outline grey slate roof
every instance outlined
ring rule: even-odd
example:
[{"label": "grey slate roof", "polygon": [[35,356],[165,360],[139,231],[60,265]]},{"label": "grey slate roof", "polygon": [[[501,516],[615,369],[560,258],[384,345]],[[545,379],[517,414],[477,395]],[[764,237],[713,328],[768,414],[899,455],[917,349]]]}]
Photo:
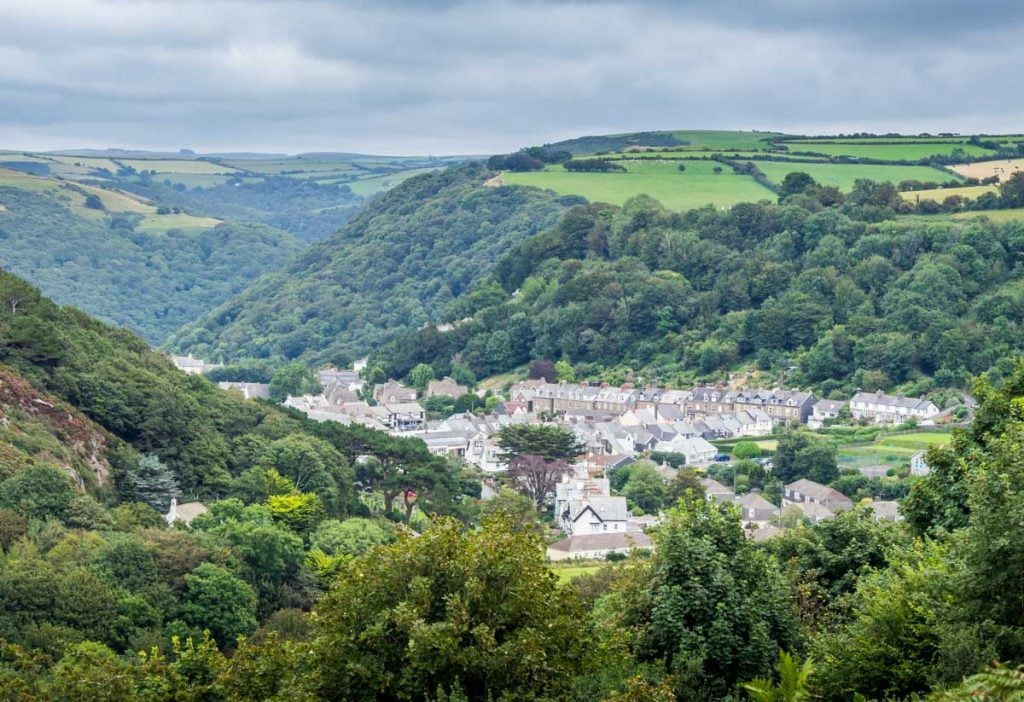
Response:
[{"label": "grey slate roof", "polygon": [[596,534],[572,536],[552,544],[549,548],[558,551],[570,553],[604,550],[617,550],[635,548],[650,548],[654,544],[649,537],[641,531],[630,531],[628,532],[612,532]]}]

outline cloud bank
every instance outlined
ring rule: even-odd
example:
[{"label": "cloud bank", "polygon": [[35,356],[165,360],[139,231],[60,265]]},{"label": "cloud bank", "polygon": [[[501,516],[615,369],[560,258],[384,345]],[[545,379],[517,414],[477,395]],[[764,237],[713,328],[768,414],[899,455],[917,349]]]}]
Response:
[{"label": "cloud bank", "polygon": [[865,0],[859,3],[801,0],[690,2],[546,1],[309,0],[301,2],[266,0],[4,0],[0,14],[0,148],[49,149],[81,146],[213,150],[313,151],[320,150],[426,154],[489,153],[585,134],[672,128],[771,129],[796,132],[877,131],[1024,132],[1024,4],[998,1],[983,3]]}]

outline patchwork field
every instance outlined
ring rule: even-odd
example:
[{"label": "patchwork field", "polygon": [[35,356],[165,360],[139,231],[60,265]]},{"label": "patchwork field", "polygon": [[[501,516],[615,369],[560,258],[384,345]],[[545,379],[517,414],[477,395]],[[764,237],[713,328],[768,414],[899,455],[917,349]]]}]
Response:
[{"label": "patchwork field", "polygon": [[916,202],[920,200],[931,200],[942,203],[946,198],[956,196],[967,198],[974,199],[987,192],[999,192],[995,185],[985,185],[983,186],[968,186],[953,188],[943,188],[914,191],[909,191],[901,193],[902,197],[909,202]]},{"label": "patchwork field", "polygon": [[1005,160],[986,161],[968,164],[961,164],[950,167],[961,176],[982,179],[997,175],[1001,181],[1005,181],[1016,172],[1024,171],[1024,159],[1009,159]]},{"label": "patchwork field", "polygon": [[688,146],[692,147],[716,150],[764,150],[770,147],[770,142],[786,136],[776,132],[708,130],[686,130],[672,132],[677,139],[689,142]]},{"label": "patchwork field", "polygon": [[926,166],[917,166],[822,163],[806,163],[794,164],[775,162],[757,162],[757,167],[773,182],[780,183],[788,173],[796,171],[806,172],[820,184],[835,186],[845,191],[850,191],[857,179],[867,179],[897,183],[903,180],[935,181],[940,182],[954,178],[949,173]]},{"label": "patchwork field", "polygon": [[[92,220],[99,220],[114,214],[136,214],[144,216],[136,229],[152,233],[177,228],[204,229],[214,227],[222,222],[218,219],[181,214],[158,215],[156,207],[138,196],[123,191],[96,187],[91,185],[35,176],[7,169],[0,168],[0,187],[6,186],[44,195],[65,206],[74,214]],[[90,195],[95,195],[103,204],[102,210],[85,207],[85,200]],[[4,200],[0,194],[0,203]]]},{"label": "patchwork field", "polygon": [[883,437],[879,442],[880,445],[887,447],[893,447],[915,451],[928,448],[935,445],[945,445],[950,443],[952,439],[951,433],[945,432],[913,432],[915,433],[901,434],[887,437]]},{"label": "patchwork field", "polygon": [[122,159],[121,162],[140,171],[145,170],[154,171],[158,174],[189,174],[212,175],[237,172],[237,168],[207,161],[197,160]]},{"label": "patchwork field", "polygon": [[1024,208],[976,211],[963,212],[952,215],[953,219],[961,220],[982,217],[986,217],[997,223],[1015,222],[1024,221]]},{"label": "patchwork field", "polygon": [[[590,200],[620,205],[630,198],[640,194],[646,194],[656,199],[669,209],[686,210],[710,204],[721,207],[728,206],[741,202],[754,202],[764,199],[774,200],[776,195],[748,176],[735,174],[727,167],[712,161],[686,161],[686,170],[680,173],[677,162],[624,162],[627,172],[597,173],[575,173],[564,170],[561,166],[551,166],[542,171],[502,174],[503,184],[528,185],[552,190],[560,194],[578,194]],[[722,168],[722,173],[715,173],[714,168]]]},{"label": "patchwork field", "polygon": [[959,150],[970,156],[981,157],[993,155],[994,151],[966,143],[949,143],[943,144],[923,143],[881,144],[845,143],[808,143],[786,143],[791,152],[812,152],[834,157],[846,156],[856,158],[902,161],[917,161],[937,155],[950,155],[955,150]]},{"label": "patchwork field", "polygon": [[884,466],[897,469],[907,464],[911,456],[919,450],[926,449],[934,445],[945,445],[951,441],[951,434],[944,432],[915,432],[882,438],[873,444],[865,445],[841,445],[837,447],[837,458],[840,468],[857,468],[867,466]]}]

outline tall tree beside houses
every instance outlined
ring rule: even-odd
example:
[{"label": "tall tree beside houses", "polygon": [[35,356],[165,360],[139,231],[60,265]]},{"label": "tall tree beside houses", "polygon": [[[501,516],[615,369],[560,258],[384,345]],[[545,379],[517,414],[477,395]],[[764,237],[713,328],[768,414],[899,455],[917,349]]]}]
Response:
[{"label": "tall tree beside houses", "polygon": [[502,450],[501,457],[508,467],[508,473],[520,490],[532,498],[538,509],[542,508],[548,494],[552,492],[560,478],[571,470],[570,465],[586,449],[572,433],[556,426],[520,424],[503,427],[497,435],[497,443]]}]

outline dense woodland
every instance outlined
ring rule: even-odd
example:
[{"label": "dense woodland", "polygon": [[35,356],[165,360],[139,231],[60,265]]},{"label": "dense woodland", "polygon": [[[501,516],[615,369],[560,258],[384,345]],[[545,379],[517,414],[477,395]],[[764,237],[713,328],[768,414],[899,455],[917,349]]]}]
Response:
[{"label": "dense woodland", "polygon": [[774,372],[787,371],[790,385],[815,387],[825,395],[860,387],[925,392],[936,386],[963,386],[970,376],[991,370],[997,378],[1008,374],[1011,356],[1022,351],[1024,224],[971,220],[896,218],[900,198],[892,184],[861,181],[849,196],[795,177],[786,182],[781,204],[740,204],[724,212],[709,208],[682,213],[669,212],[647,197],[637,197],[621,208],[596,203],[575,207],[555,226],[519,244],[498,262],[492,273],[447,307],[446,320],[468,320],[446,333],[429,328],[401,335],[374,355],[374,360],[392,377],[405,377],[416,364],[427,363],[442,375],[457,358],[479,377],[508,371],[534,359],[566,360],[576,366],[576,376],[622,380],[628,377],[680,386],[748,364]]},{"label": "dense woodland", "polygon": [[175,335],[168,345],[211,359],[261,359],[335,362],[363,354],[398,331],[417,328],[440,320],[437,315],[484,276],[503,252],[554,223],[566,205],[580,202],[579,198],[561,198],[535,189],[485,187],[482,182],[491,174],[477,164],[412,178],[374,201],[326,241],[314,245],[280,271],[266,275],[240,295]]},{"label": "dense woodland", "polygon": [[76,305],[103,319],[133,329],[153,343],[160,343],[173,331],[239,292],[261,274],[280,267],[301,250],[301,244],[286,232],[263,225],[223,224],[209,229],[175,229],[152,231],[139,229],[140,214],[119,213],[91,218],[80,216],[54,198],[25,189],[2,186],[2,200],[7,203],[0,219],[0,259],[5,270],[27,277],[62,304]]},{"label": "dense woodland", "polygon": [[[904,504],[905,523],[876,522],[868,504],[760,545],[746,538],[734,508],[706,500],[698,490],[683,490],[653,534],[657,550],[562,584],[545,565],[532,501],[503,494],[481,511],[469,479],[427,452],[420,442],[303,419],[217,390],[205,379],[181,375],[137,338],[52,304],[21,280],[0,275],[0,351],[5,425],[38,442],[57,440],[74,453],[87,446],[102,453],[87,462],[62,462],[40,443],[17,439],[0,460],[0,693],[9,700],[212,700],[615,701],[843,699],[1010,699],[1023,688],[1014,668],[988,666],[1024,660],[1021,500],[1024,363],[1016,364],[998,388],[982,379],[973,388],[980,404],[971,430],[956,430],[952,446],[928,454],[934,473],[915,484]],[[158,511],[176,482],[207,499],[211,510],[187,527],[167,528]],[[365,502],[353,499],[356,486],[368,486],[397,508],[390,519],[367,518]],[[405,527],[402,507],[412,489],[423,512],[437,514],[416,537]],[[32,410],[40,399],[55,411]]]}]

